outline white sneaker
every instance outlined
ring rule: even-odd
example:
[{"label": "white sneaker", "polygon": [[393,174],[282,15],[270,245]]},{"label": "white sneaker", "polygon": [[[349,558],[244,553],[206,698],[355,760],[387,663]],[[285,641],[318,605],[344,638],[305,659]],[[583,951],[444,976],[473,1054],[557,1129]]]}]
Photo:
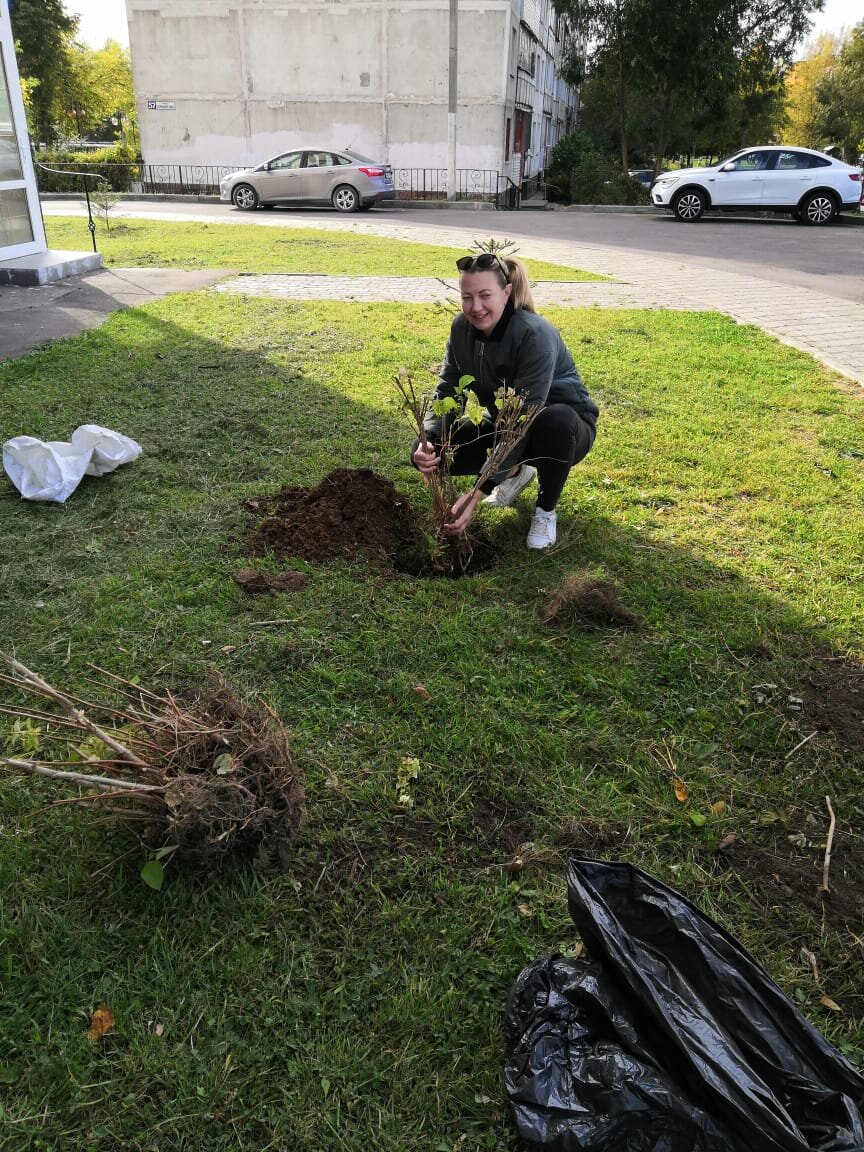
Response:
[{"label": "white sneaker", "polygon": [[515,474],[498,485],[490,495],[484,498],[483,503],[489,505],[501,508],[505,508],[511,506],[521,492],[536,478],[537,472],[535,468],[524,463]]},{"label": "white sneaker", "polygon": [[555,544],[557,536],[557,515],[555,511],[548,512],[536,507],[526,542],[528,549],[540,550],[545,549]]}]

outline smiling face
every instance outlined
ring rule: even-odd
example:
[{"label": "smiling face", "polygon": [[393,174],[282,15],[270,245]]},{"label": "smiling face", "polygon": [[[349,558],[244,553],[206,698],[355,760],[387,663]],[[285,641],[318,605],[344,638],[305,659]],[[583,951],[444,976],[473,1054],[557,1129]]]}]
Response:
[{"label": "smiling face", "polygon": [[461,273],[460,278],[461,306],[463,312],[476,329],[485,334],[489,334],[501,318],[512,290],[512,285],[508,284],[502,287],[499,272],[491,270]]}]

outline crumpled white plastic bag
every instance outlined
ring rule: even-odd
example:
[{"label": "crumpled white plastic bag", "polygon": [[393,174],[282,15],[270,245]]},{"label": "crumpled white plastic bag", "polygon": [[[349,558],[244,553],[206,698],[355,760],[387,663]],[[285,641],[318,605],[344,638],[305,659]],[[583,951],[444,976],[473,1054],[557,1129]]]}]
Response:
[{"label": "crumpled white plastic bag", "polygon": [[82,425],[73,432],[69,442],[52,441],[46,442],[24,435],[10,439],[3,444],[3,468],[24,499],[62,503],[74,492],[84,475],[101,476],[111,472],[122,464],[135,460],[143,450],[136,441],[115,431],[95,425]]}]

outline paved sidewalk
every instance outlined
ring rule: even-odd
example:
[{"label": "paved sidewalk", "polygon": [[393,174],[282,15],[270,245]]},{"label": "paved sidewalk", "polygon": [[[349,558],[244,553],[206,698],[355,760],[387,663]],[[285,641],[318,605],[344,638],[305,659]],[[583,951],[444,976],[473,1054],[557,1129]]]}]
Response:
[{"label": "paved sidewalk", "polygon": [[[506,220],[496,218],[494,231],[505,234],[518,245],[519,254],[609,276],[615,284],[569,284],[570,304],[720,311],[740,322],[757,325],[783,341],[808,353],[844,375],[864,385],[864,311],[859,304],[787,284],[778,284],[722,269],[701,267],[694,258],[659,256],[638,251],[526,236],[509,231],[519,220],[509,215]],[[470,247],[477,235],[491,230],[486,218],[471,227],[391,221],[358,220],[352,217],[313,218],[269,214],[236,215],[228,219],[208,217],[210,227],[223,223],[242,226],[325,230],[379,236],[449,247]],[[432,300],[416,293],[442,291],[445,298],[454,294],[439,281],[426,282],[426,288],[409,279],[379,278],[307,277],[302,287],[298,277],[261,277],[262,282],[283,282],[282,296],[295,288],[306,298]],[[165,221],[165,215],[118,204],[113,216]],[[252,292],[251,277],[240,277],[232,290]],[[170,219],[199,222],[201,217],[192,212],[172,215]],[[69,206],[45,206],[46,216],[58,211],[69,215]],[[541,302],[553,302],[537,293]]]},{"label": "paved sidewalk", "polygon": [[228,273],[216,270],[205,271],[173,269],[137,268],[102,270],[35,287],[0,286],[0,360],[16,358],[42,345],[98,326],[114,311],[160,298],[172,292],[190,291],[211,285]]}]

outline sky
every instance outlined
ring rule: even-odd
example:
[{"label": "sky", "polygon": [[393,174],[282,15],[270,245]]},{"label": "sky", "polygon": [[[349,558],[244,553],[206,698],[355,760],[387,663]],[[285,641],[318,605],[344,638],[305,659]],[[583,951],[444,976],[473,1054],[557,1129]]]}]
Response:
[{"label": "sky", "polygon": [[[126,21],[125,0],[64,0],[64,7],[68,14],[80,15],[79,38],[92,47],[101,48],[108,37],[128,46],[128,29]],[[812,37],[824,32],[838,33],[844,28],[849,29],[862,19],[862,0],[826,0],[823,12],[814,17]]]},{"label": "sky", "polygon": [[70,15],[80,16],[78,38],[92,48],[102,48],[107,38],[113,39],[127,47],[129,42],[125,0],[63,0],[64,10]]}]

